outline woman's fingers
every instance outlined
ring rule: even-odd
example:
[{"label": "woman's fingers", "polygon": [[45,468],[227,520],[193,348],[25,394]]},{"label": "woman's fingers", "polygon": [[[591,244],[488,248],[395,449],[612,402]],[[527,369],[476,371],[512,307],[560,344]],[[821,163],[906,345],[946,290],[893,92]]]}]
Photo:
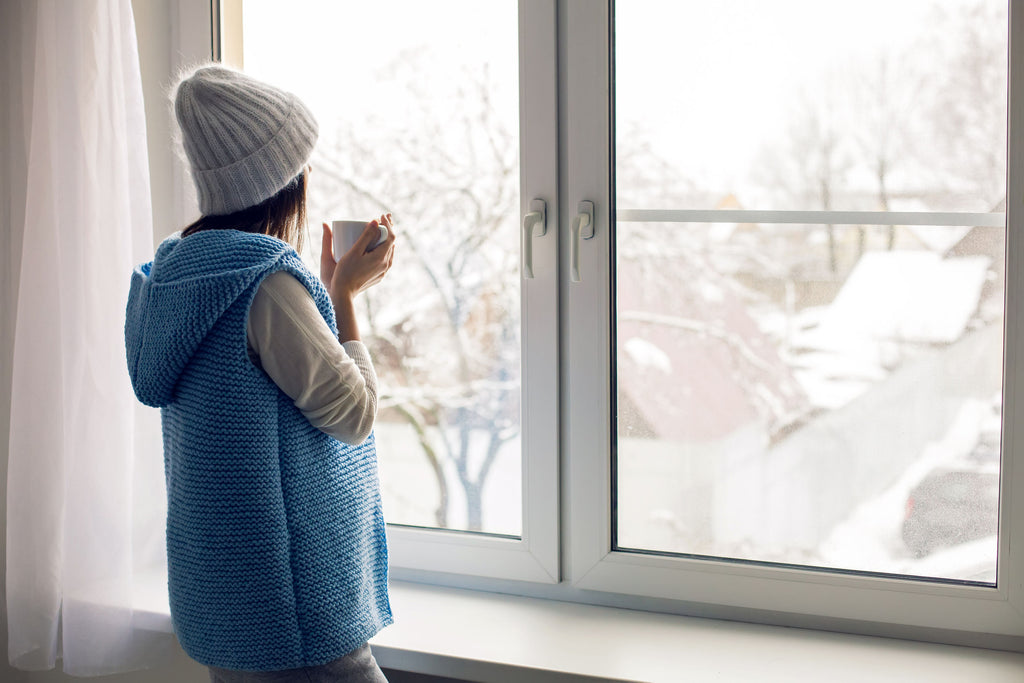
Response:
[{"label": "woman's fingers", "polygon": [[331,229],[327,223],[323,223],[322,245],[320,261],[321,279],[325,284],[330,282],[336,263],[333,256],[332,235]]},{"label": "woman's fingers", "polygon": [[[365,290],[381,281],[390,269],[393,261],[396,237],[393,227],[389,225],[391,221],[390,214],[383,214],[381,218],[370,221],[353,246],[337,263],[337,267],[330,270],[333,282],[332,289],[340,293],[348,292],[351,294]],[[377,246],[382,226],[387,228],[385,240]]]},{"label": "woman's fingers", "polygon": [[373,248],[380,236],[380,223],[378,219],[374,219],[368,223],[353,245],[352,249],[358,254],[362,254]]}]

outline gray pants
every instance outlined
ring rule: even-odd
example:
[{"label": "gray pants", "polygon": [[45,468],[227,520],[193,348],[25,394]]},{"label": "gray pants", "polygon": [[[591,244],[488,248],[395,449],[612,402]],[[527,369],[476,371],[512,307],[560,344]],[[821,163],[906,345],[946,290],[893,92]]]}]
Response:
[{"label": "gray pants", "polygon": [[342,657],[323,665],[276,671],[255,672],[231,670],[209,667],[211,683],[388,683],[366,643]]}]

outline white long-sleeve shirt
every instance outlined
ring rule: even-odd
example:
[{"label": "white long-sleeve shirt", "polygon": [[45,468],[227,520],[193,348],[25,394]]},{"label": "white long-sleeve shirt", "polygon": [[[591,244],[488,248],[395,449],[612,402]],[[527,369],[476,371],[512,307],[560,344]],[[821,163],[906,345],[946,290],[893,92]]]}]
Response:
[{"label": "white long-sleeve shirt", "polygon": [[332,333],[306,288],[289,272],[279,271],[268,276],[257,291],[250,309],[247,331],[250,356],[294,403],[313,426],[345,443],[358,444],[369,436],[375,419],[377,403],[377,378],[368,352],[362,341],[348,341],[343,344]]}]

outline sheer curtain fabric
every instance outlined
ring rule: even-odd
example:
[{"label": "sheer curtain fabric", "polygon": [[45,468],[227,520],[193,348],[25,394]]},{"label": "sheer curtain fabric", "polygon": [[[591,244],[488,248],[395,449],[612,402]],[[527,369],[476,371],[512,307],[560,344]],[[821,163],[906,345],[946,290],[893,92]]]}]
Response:
[{"label": "sheer curtain fabric", "polygon": [[9,61],[4,70],[7,136],[18,150],[7,163],[13,184],[24,188],[24,207],[14,206],[11,228],[21,239],[20,270],[16,270],[17,306],[14,335],[7,498],[6,579],[10,662],[20,669],[48,669],[61,659],[65,673],[97,675],[143,667],[152,662],[170,638],[139,628],[132,600],[141,572],[162,570],[163,537],[159,506],[164,498],[158,441],[153,437],[155,415],[137,406],[127,376],[123,340],[124,311],[132,265],[152,257],[152,222],[141,75],[130,0],[6,0],[2,33]]}]

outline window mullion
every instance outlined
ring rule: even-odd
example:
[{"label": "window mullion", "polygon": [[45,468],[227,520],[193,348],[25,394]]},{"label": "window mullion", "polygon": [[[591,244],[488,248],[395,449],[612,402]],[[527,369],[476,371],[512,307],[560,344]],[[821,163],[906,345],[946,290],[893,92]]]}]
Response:
[{"label": "window mullion", "polygon": [[566,84],[563,94],[562,127],[567,155],[563,162],[565,195],[563,204],[561,246],[564,255],[573,253],[572,223],[579,201],[594,202],[594,238],[579,243],[579,282],[570,281],[567,267],[563,276],[563,334],[566,341],[562,377],[566,387],[564,410],[568,427],[564,439],[568,462],[570,565],[571,580],[577,582],[602,561],[611,549],[611,474],[609,454],[612,446],[611,421],[611,354],[612,324],[611,309],[612,273],[610,252],[612,219],[610,176],[611,172],[610,121],[610,3],[584,0],[566,0],[561,35],[564,42]]},{"label": "window mullion", "polygon": [[775,224],[888,226],[895,225],[986,227],[1004,228],[1006,219],[1004,213],[929,212],[828,211],[729,210],[725,209],[704,210],[684,209],[628,209],[618,208],[616,214],[617,222]]}]

